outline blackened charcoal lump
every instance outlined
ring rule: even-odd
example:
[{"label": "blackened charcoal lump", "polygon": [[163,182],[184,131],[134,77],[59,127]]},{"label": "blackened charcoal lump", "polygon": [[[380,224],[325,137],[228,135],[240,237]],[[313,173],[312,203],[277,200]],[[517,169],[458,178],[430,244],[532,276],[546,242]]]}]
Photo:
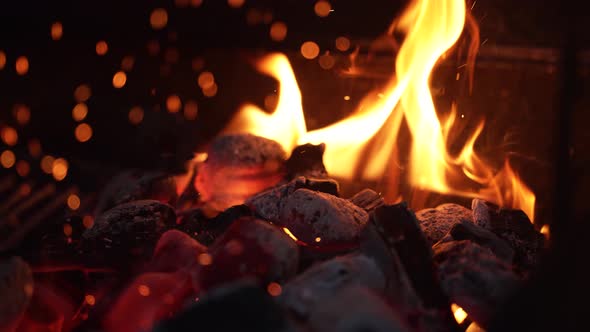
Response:
[{"label": "blackened charcoal lump", "polygon": [[450,232],[451,237],[456,241],[465,240],[470,240],[484,247],[488,248],[499,258],[509,263],[512,263],[514,258],[514,251],[510,245],[503,239],[491,232],[470,222],[462,221],[459,223],[454,225]]},{"label": "blackened charcoal lump", "polygon": [[94,225],[82,234],[80,250],[86,258],[96,262],[128,265],[130,261],[147,259],[151,256],[156,243],[162,234],[169,229],[173,228],[176,222],[176,216],[174,210],[171,206],[152,200],[139,200],[119,205],[105,212],[96,219]]},{"label": "blackened charcoal lump", "polygon": [[163,322],[154,328],[154,332],[176,332],[201,330],[206,331],[248,331],[271,332],[285,332],[293,330],[286,316],[283,311],[266,291],[254,282],[243,281],[230,284],[210,292],[186,310]]},{"label": "blackened charcoal lump", "polygon": [[450,298],[467,312],[474,321],[484,327],[489,323],[499,307],[507,300],[519,284],[520,280],[513,270],[511,265],[501,260],[489,249],[468,240],[441,243],[434,246],[434,259],[438,267],[438,273],[443,290]]},{"label": "blackened charcoal lump", "polygon": [[33,292],[33,274],[28,264],[19,257],[11,257],[11,258],[0,260],[0,330],[5,331],[10,331],[16,328],[24,313],[31,299]]},{"label": "blackened charcoal lump", "polygon": [[315,178],[325,178],[329,176],[323,162],[323,157],[325,150],[325,144],[314,145],[309,143],[307,144],[301,145],[294,148],[289,158],[286,162],[287,176],[287,180],[293,179],[299,176],[303,176]]},{"label": "blackened charcoal lump", "polygon": [[174,205],[177,199],[176,183],[173,177],[166,173],[160,172],[147,172],[139,170],[128,170],[114,177],[105,187],[99,198],[95,211],[95,216],[118,205],[137,200],[157,200],[165,203]]},{"label": "blackened charcoal lump", "polygon": [[450,203],[440,205],[435,208],[424,209],[416,212],[416,218],[418,219],[421,228],[429,242],[432,245],[441,240],[450,230],[453,226],[463,220],[473,222],[472,212],[461,205]]},{"label": "blackened charcoal lump", "polygon": [[288,197],[297,190],[303,188],[326,193],[338,196],[338,190],[339,186],[336,181],[329,179],[312,179],[300,176],[285,184],[270,189],[254,196],[247,200],[245,204],[252,208],[258,216],[266,220],[277,223],[280,222],[280,213]]},{"label": "blackened charcoal lump", "polygon": [[188,234],[200,243],[204,245],[209,246],[228,229],[233,222],[243,217],[247,217],[252,216],[252,211],[247,205],[237,205],[229,208],[217,215],[210,218],[205,215],[202,210],[198,209],[194,210],[190,215],[182,219],[182,222],[176,227],[180,230]]}]

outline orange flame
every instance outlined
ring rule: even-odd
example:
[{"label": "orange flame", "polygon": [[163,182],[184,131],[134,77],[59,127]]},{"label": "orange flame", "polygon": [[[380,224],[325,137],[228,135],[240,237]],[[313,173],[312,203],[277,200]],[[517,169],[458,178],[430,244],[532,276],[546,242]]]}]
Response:
[{"label": "orange flame", "polygon": [[[404,12],[391,26],[389,34],[398,31],[405,34],[405,38],[399,49],[395,64],[395,74],[383,87],[368,94],[349,117],[326,127],[310,131],[306,129],[299,88],[294,74],[286,55],[272,53],[259,61],[258,70],[279,80],[280,90],[278,104],[274,113],[270,114],[251,104],[242,107],[227,127],[225,132],[248,132],[278,141],[289,152],[297,145],[307,143],[326,143],[324,161],[328,172],[335,177],[350,179],[376,180],[393,171],[391,166],[397,157],[396,142],[402,120],[406,120],[412,139],[408,171],[408,183],[414,188],[440,193],[482,198],[503,206],[521,209],[533,220],[535,194],[515,175],[507,160],[501,170],[495,170],[478,157],[473,147],[484,126],[483,121],[470,136],[457,156],[452,156],[447,148],[456,116],[455,107],[442,124],[435,109],[430,89],[430,78],[436,63],[457,42],[464,28],[466,20],[465,0],[414,0]],[[368,158],[358,158],[363,152]]]}]

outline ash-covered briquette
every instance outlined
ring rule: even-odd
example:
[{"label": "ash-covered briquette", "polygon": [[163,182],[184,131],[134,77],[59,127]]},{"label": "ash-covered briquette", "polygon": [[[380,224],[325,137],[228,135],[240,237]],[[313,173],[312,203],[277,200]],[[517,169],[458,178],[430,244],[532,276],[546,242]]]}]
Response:
[{"label": "ash-covered briquette", "polygon": [[98,215],[109,209],[121,204],[137,200],[157,200],[164,203],[174,205],[177,199],[176,184],[173,177],[169,174],[161,172],[148,172],[137,170],[129,170],[121,173],[116,176],[109,182],[105,186],[99,197],[98,202],[95,208],[94,214]]},{"label": "ash-covered briquette", "polygon": [[261,137],[248,134],[222,135],[213,140],[207,150],[207,160],[199,165],[195,184],[205,211],[210,215],[214,215],[232,206],[241,204],[248,198],[253,195],[278,184],[284,178],[286,153],[277,142]]},{"label": "ash-covered briquette", "polygon": [[199,261],[201,268],[194,271],[194,280],[195,288],[206,291],[228,282],[248,277],[252,277],[262,283],[274,281],[284,281],[293,276],[297,271],[299,256],[299,250],[294,241],[290,238],[279,228],[265,221],[250,217],[246,217],[235,221],[228,229],[210,248],[209,253],[201,257]]},{"label": "ash-covered briquette", "polygon": [[11,257],[11,258],[0,260],[0,331],[12,331],[16,329],[25,312],[33,294],[33,274],[28,264],[18,257]]},{"label": "ash-covered briquette", "polygon": [[270,189],[260,193],[248,199],[244,204],[248,206],[260,217],[268,221],[276,223],[280,223],[280,215],[283,208],[288,197],[297,190],[303,188],[326,193],[338,196],[338,183],[330,179],[312,179],[300,176],[285,184]]},{"label": "ash-covered briquette", "polygon": [[360,332],[364,331],[381,332],[406,332],[415,331],[406,322],[403,316],[392,307],[377,293],[370,288],[359,285],[350,285],[322,299],[311,314],[308,320],[308,325],[314,331],[349,332]]},{"label": "ash-covered briquette", "polygon": [[499,258],[510,264],[513,264],[514,255],[514,251],[510,245],[503,239],[502,239],[493,233],[485,229],[467,221],[462,220],[460,223],[454,225],[449,232],[449,234],[453,240],[457,241],[466,240],[470,240],[484,247],[488,248]]},{"label": "ash-covered briquette", "polygon": [[452,301],[468,312],[472,320],[484,327],[488,325],[498,309],[510,296],[519,284],[520,280],[513,271],[512,266],[501,260],[489,249],[469,240],[441,243],[434,246],[434,259],[438,267],[438,274],[443,289],[450,297]]},{"label": "ash-covered briquette", "polygon": [[500,208],[496,205],[477,199],[473,199],[472,206],[475,223],[489,230],[508,242],[515,252],[515,263],[517,268],[522,272],[526,273],[532,271],[538,264],[545,246],[545,237],[539,232],[534,227],[525,213],[520,210],[513,210]]},{"label": "ash-covered briquette", "polygon": [[453,226],[463,220],[473,222],[473,212],[461,205],[450,203],[440,205],[435,208],[424,209],[416,212],[415,215],[419,222],[421,229],[431,245],[433,245],[442,239],[450,230]]},{"label": "ash-covered briquette", "polygon": [[334,258],[324,262],[314,265],[301,274],[291,280],[283,286],[283,291],[279,299],[280,303],[288,309],[300,319],[305,320],[309,319],[325,299],[336,295],[348,286],[353,285],[363,285],[372,289],[378,292],[382,292],[386,287],[386,280],[381,270],[373,259],[363,255],[353,254]]},{"label": "ash-covered briquette", "polygon": [[353,243],[358,242],[360,232],[369,219],[367,212],[349,201],[332,195],[303,188],[295,191],[288,196],[281,209],[279,221],[282,226],[286,227],[300,240],[306,243],[319,243],[323,245],[331,245]]},{"label": "ash-covered briquette", "polygon": [[130,263],[139,263],[150,257],[157,241],[165,231],[174,227],[176,220],[175,211],[171,206],[152,200],[140,200],[119,205],[105,212],[96,219],[93,227],[88,229],[82,234],[80,251],[88,261],[107,263],[112,266],[120,266],[129,267]]},{"label": "ash-covered briquette", "polygon": [[326,147],[324,143],[318,145],[308,144],[301,145],[294,148],[289,158],[286,162],[287,179],[293,179],[299,176],[314,178],[327,178],[328,174],[323,162],[323,157]]}]

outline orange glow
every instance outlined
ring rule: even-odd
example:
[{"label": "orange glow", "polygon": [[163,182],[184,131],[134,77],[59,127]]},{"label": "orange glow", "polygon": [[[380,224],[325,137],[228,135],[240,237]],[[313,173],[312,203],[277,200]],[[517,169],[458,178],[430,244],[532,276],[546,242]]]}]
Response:
[{"label": "orange glow", "polygon": [[150,288],[146,285],[139,285],[138,288],[138,293],[142,296],[146,297],[150,295]]},{"label": "orange glow", "polygon": [[316,237],[315,240],[316,244],[317,243],[321,242],[321,238],[320,237]]},{"label": "orange glow", "polygon": [[[478,197],[505,207],[521,209],[533,220],[535,196],[513,171],[507,159],[499,169],[481,159],[476,153],[475,144],[484,126],[483,122],[473,131],[469,132],[460,152],[452,155],[448,150],[455,130],[456,107],[441,121],[435,108],[430,89],[431,75],[435,66],[447,51],[451,49],[463,32],[466,14],[465,2],[461,0],[413,0],[400,17],[395,20],[388,32],[389,38],[393,38],[394,33],[406,36],[397,51],[395,62],[395,74],[382,86],[367,94],[360,102],[357,109],[349,116],[331,125],[307,132],[303,114],[300,91],[287,57],[281,54],[272,54],[261,59],[257,64],[258,70],[278,80],[280,87],[279,100],[276,110],[270,115],[254,105],[247,104],[241,107],[226,128],[226,132],[248,132],[275,140],[289,152],[297,144],[311,143],[315,144],[326,143],[324,162],[329,173],[334,177],[352,180],[376,181],[388,177],[386,200],[393,202],[400,199],[402,181],[415,190],[467,197]],[[305,42],[301,48],[301,54],[309,60],[319,55],[319,46],[312,42]],[[398,144],[410,144],[408,165],[400,165]],[[408,142],[397,142],[398,134],[404,119],[412,139]]]},{"label": "orange glow", "polygon": [[287,228],[284,227],[282,228],[285,233],[292,239],[295,241],[299,241],[298,240],[292,232]]},{"label": "orange glow", "polygon": [[314,42],[312,41],[308,41],[303,43],[300,50],[302,55],[307,59],[312,59],[316,58],[319,54],[320,50],[318,45]]},{"label": "orange glow", "polygon": [[198,104],[194,101],[187,101],[184,106],[184,115],[185,119],[190,120],[195,120],[197,116],[198,112]]},{"label": "orange glow", "polygon": [[451,304],[451,309],[458,324],[461,324],[467,317],[468,316],[466,312],[460,307],[454,303]]},{"label": "orange glow", "polygon": [[210,254],[206,253],[202,253],[198,255],[197,259],[199,264],[203,266],[207,266],[212,264],[212,257]]},{"label": "orange glow", "polygon": [[325,52],[327,53],[319,57],[319,61],[320,67],[327,70],[333,68],[333,67],[335,64],[335,58],[327,52]]},{"label": "orange glow", "polygon": [[227,0],[229,6],[233,8],[239,8],[243,6],[245,2],[245,0]]},{"label": "orange glow", "polygon": [[327,17],[330,13],[332,9],[330,2],[322,0],[321,0],[317,2],[316,3],[314,7],[315,14],[320,17]]},{"label": "orange glow", "polygon": [[180,111],[182,104],[180,97],[176,95],[171,95],[167,98],[166,103],[166,105],[168,112],[172,113],[176,113]]},{"label": "orange glow", "polygon": [[191,63],[191,66],[194,71],[198,71],[202,70],[205,64],[205,60],[203,58],[199,57],[194,57]]},{"label": "orange glow", "polygon": [[279,283],[274,282],[272,282],[268,284],[267,289],[268,293],[272,296],[274,297],[279,296],[282,292],[282,288]]},{"label": "orange glow", "polygon": [[9,150],[4,150],[0,156],[0,162],[4,168],[10,168],[14,165],[16,161],[16,157],[14,153],[13,152]]},{"label": "orange glow", "polygon": [[16,163],[16,170],[20,177],[25,177],[29,174],[30,170],[30,166],[29,163],[23,160],[21,160]]},{"label": "orange glow", "polygon": [[67,223],[63,225],[63,233],[68,237],[72,235],[73,228],[72,227],[70,224]]},{"label": "orange glow", "polygon": [[0,70],[2,70],[5,66],[7,61],[6,54],[4,51],[0,51]]},{"label": "orange glow", "polygon": [[191,6],[196,8],[197,7],[201,6],[201,5],[203,1],[204,0],[190,0],[190,2]]},{"label": "orange glow", "polygon": [[68,207],[72,210],[77,210],[80,206],[81,203],[80,200],[79,196],[75,194],[70,194],[67,199],[67,203]]},{"label": "orange glow", "polygon": [[85,301],[88,305],[93,306],[95,305],[96,301],[94,296],[89,294],[85,296]]},{"label": "orange glow", "polygon": [[76,121],[81,121],[87,117],[88,111],[87,105],[84,103],[77,103],[72,110],[72,118]]},{"label": "orange glow", "polygon": [[166,10],[162,8],[158,8],[153,10],[150,16],[150,24],[153,29],[158,30],[162,29],[167,25],[168,19],[168,15]]},{"label": "orange glow", "polygon": [[47,155],[41,159],[40,166],[43,172],[47,174],[52,174],[53,170],[53,165],[55,161],[55,159],[53,156]]},{"label": "orange glow", "polygon": [[203,89],[208,89],[212,87],[215,83],[214,75],[212,73],[208,71],[203,71],[198,77],[197,82],[199,86]]},{"label": "orange glow", "polygon": [[252,8],[247,11],[246,16],[246,20],[247,24],[253,26],[261,23],[263,19],[263,15],[262,14],[259,10],[255,8]]},{"label": "orange glow", "polygon": [[287,26],[285,23],[281,22],[276,22],[271,25],[270,30],[270,36],[273,41],[282,41],[286,38],[287,34]]},{"label": "orange glow", "polygon": [[135,58],[133,56],[127,55],[129,56],[125,56],[121,61],[121,67],[123,70],[128,72],[132,70],[134,66],[135,62]]},{"label": "orange glow", "polygon": [[105,55],[108,51],[108,45],[105,40],[100,40],[102,41],[97,42],[95,48],[96,53],[101,56]]},{"label": "orange glow", "polygon": [[138,106],[136,106],[130,109],[128,116],[129,120],[129,122],[134,125],[137,125],[143,121],[144,116],[144,112],[142,108]]},{"label": "orange glow", "polygon": [[60,158],[53,160],[52,167],[51,171],[55,180],[59,181],[63,180],[67,176],[68,168],[69,167],[68,163],[65,159],[61,158]]},{"label": "orange glow", "polygon": [[28,147],[29,153],[32,157],[37,158],[41,155],[42,151],[41,145],[38,139],[31,139],[28,143]]},{"label": "orange glow", "polygon": [[338,50],[343,52],[347,51],[350,47],[351,44],[349,39],[341,36],[342,37],[338,37],[335,41],[335,45]]},{"label": "orange glow", "polygon": [[87,229],[92,227],[94,223],[94,218],[92,216],[88,215],[87,215],[83,217],[83,224],[86,229],[87,227]]},{"label": "orange glow", "polygon": [[122,88],[126,83],[127,77],[124,71],[119,71],[115,73],[112,80],[112,83],[115,88]]},{"label": "orange glow", "polygon": [[550,229],[549,225],[546,224],[542,226],[540,232],[541,233],[547,238],[549,238],[550,234]]},{"label": "orange glow", "polygon": [[10,127],[3,127],[0,132],[0,137],[1,135],[2,140],[6,145],[13,146],[17,144],[18,140],[18,134],[16,130],[14,128]]},{"label": "orange glow", "polygon": [[61,23],[62,22],[56,22],[51,25],[51,36],[52,40],[56,41],[61,39],[63,34],[63,27]]},{"label": "orange glow", "polygon": [[19,56],[21,57],[18,57],[15,63],[15,67],[17,74],[22,76],[23,75],[27,74],[29,70],[29,62],[28,58],[24,56]]},{"label": "orange glow", "polygon": [[209,97],[213,97],[217,94],[218,88],[217,84],[214,83],[213,85],[207,88],[202,90],[204,96]]},{"label": "orange glow", "polygon": [[85,84],[80,84],[74,91],[74,97],[77,102],[82,103],[80,102],[85,102],[91,97],[92,93],[92,92],[89,86]]},{"label": "orange glow", "polygon": [[87,142],[92,137],[93,133],[91,126],[85,123],[81,123],[76,127],[75,131],[75,135],[76,139],[80,142]]},{"label": "orange glow", "polygon": [[31,115],[30,110],[26,105],[18,104],[20,105],[15,105],[14,111],[14,115],[16,120],[20,125],[24,125],[28,123],[30,120]]}]

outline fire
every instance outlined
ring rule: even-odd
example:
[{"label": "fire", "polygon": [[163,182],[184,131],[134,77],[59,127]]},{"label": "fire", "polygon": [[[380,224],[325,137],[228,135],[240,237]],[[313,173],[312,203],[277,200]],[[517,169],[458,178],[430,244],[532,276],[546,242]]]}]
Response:
[{"label": "fire", "polygon": [[501,169],[496,169],[477,155],[474,146],[484,126],[483,122],[470,134],[458,155],[452,155],[448,148],[454,127],[457,112],[454,106],[449,117],[441,121],[434,106],[430,88],[430,78],[436,64],[453,46],[462,34],[466,21],[466,8],[464,0],[414,0],[388,30],[389,39],[396,32],[404,34],[405,38],[399,49],[395,62],[395,73],[383,87],[368,94],[350,116],[327,127],[309,131],[306,127],[299,88],[289,61],[284,54],[271,54],[261,59],[257,64],[258,70],[278,80],[280,88],[277,106],[273,114],[269,114],[256,106],[248,104],[240,108],[234,118],[226,128],[225,132],[247,132],[275,140],[289,152],[297,145],[307,143],[326,143],[324,159],[327,170],[333,176],[346,179],[375,181],[387,175],[392,196],[397,199],[399,179],[402,175],[402,167],[395,167],[398,163],[398,136],[402,121],[406,120],[412,138],[408,164],[404,170],[407,181],[414,189],[468,197],[479,197],[503,206],[522,209],[533,221],[535,196],[514,172],[507,159]]}]

